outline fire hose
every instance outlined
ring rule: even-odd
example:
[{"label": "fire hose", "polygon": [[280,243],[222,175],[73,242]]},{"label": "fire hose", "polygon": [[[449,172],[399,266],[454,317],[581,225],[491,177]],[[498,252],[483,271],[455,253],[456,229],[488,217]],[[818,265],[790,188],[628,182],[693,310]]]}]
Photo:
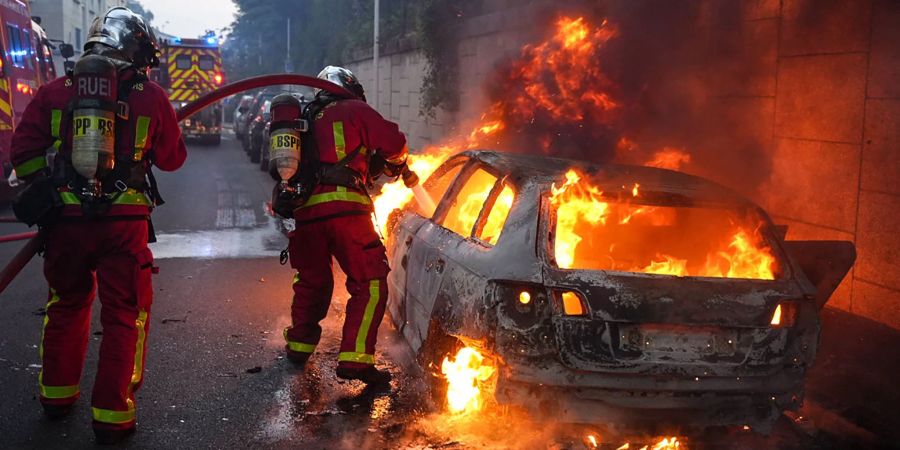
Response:
[{"label": "fire hose", "polygon": [[[349,99],[356,98],[354,94],[340,86],[325,80],[310,76],[291,74],[274,74],[250,78],[232,83],[219,88],[208,93],[180,108],[176,112],[177,120],[181,121],[190,117],[210,105],[236,93],[264,87],[282,85],[302,85],[324,90],[340,97]],[[26,244],[0,272],[0,294],[2,294],[11,282],[40,250],[43,245],[45,230],[37,232],[29,232],[0,237],[0,243],[22,240],[29,240]]]}]

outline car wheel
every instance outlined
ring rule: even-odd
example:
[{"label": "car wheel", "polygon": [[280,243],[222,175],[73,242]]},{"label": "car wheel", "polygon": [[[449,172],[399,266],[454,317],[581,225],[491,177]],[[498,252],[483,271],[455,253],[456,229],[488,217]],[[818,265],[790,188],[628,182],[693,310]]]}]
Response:
[{"label": "car wheel", "polygon": [[262,145],[260,151],[261,155],[261,159],[259,167],[261,171],[267,172],[269,169],[269,163],[270,159],[268,153],[268,149],[263,146]]},{"label": "car wheel", "polygon": [[261,145],[259,145],[255,142],[251,143],[250,155],[250,159],[251,163],[260,163],[261,157]]},{"label": "car wheel", "polygon": [[441,366],[445,358],[457,352],[463,345],[458,339],[445,333],[441,326],[436,320],[432,319],[429,326],[428,335],[419,351],[418,358],[420,366],[425,369],[425,379],[434,408],[441,411],[446,408],[447,385],[441,371]]},{"label": "car wheel", "polygon": [[221,143],[221,135],[216,135],[212,137],[211,137],[209,141],[211,146],[219,146]]}]

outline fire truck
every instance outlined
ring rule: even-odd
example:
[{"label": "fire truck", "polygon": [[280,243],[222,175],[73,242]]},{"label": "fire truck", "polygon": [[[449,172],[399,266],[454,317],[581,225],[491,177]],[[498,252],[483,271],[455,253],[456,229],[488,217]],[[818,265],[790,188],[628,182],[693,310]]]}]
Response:
[{"label": "fire truck", "polygon": [[0,199],[6,200],[12,197],[13,190],[5,180],[13,174],[10,162],[10,145],[14,128],[21,118],[27,105],[41,85],[55,79],[57,75],[53,63],[50,42],[41,26],[31,18],[29,7],[25,2],[18,0],[0,0],[0,164],[3,170],[3,180],[0,180]]},{"label": "fire truck", "polygon": [[[162,40],[160,68],[151,73],[151,77],[160,83],[169,93],[169,98],[176,109],[220,86],[224,81],[221,55],[216,36],[211,34],[201,39],[185,39],[174,37]],[[185,138],[198,140],[206,144],[218,145],[221,140],[221,130],[223,111],[221,104],[217,104],[182,122],[181,127]]]}]

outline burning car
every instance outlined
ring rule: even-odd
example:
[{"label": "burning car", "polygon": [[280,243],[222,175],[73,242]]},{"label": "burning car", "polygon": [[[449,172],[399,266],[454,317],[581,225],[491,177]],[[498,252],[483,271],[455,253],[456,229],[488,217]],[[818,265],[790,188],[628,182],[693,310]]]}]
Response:
[{"label": "burning car", "polygon": [[804,372],[814,360],[820,329],[818,313],[853,263],[856,251],[850,242],[785,241],[786,228],[776,226],[762,209],[733,191],[701,178],[659,168],[618,165],[596,165],[568,160],[485,151],[467,151],[447,159],[422,186],[437,205],[430,211],[414,204],[394,214],[389,222],[391,261],[389,315],[411,350],[426,368],[462,345],[476,348],[497,363],[494,397],[500,403],[517,404],[545,416],[572,423],[614,424],[627,428],[749,425],[765,433],[785,409],[796,409],[802,402]]}]

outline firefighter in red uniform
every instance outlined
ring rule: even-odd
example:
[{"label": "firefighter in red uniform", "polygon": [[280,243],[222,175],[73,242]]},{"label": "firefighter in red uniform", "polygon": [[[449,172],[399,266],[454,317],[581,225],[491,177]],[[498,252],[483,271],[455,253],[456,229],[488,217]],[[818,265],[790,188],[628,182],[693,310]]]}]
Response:
[{"label": "firefighter in red uniform", "polygon": [[325,318],[331,302],[333,289],[332,256],[336,259],[347,278],[346,286],[349,293],[340,349],[337,373],[339,378],[360,380],[368,384],[385,385],[392,379],[389,372],[376,369],[374,357],[378,330],[384,314],[387,297],[386,277],[389,270],[384,247],[372,223],[373,204],[367,193],[372,160],[396,173],[405,166],[407,155],[406,140],[396,124],[388,121],[366,103],[362,86],[349,70],[329,65],[319,74],[319,78],[333,82],[356,94],[359,99],[340,99],[322,90],[303,112],[309,126],[309,139],[303,141],[303,155],[300,172],[313,180],[308,199],[292,211],[297,226],[290,238],[289,248],[291,265],[298,271],[293,284],[292,325],[284,330],[288,358],[302,367],[319,343],[321,332],[320,321]]},{"label": "firefighter in red uniform", "polygon": [[[100,443],[115,443],[135,430],[135,392],[142,384],[152,295],[151,276],[153,259],[147,244],[153,237],[148,214],[160,201],[150,169],[151,164],[169,172],[178,169],[185,162],[186,150],[174,112],[163,89],[146,78],[147,69],[159,63],[156,39],[141,17],[125,8],[117,6],[93,22],[83,56],[72,73],[42,87],[27,108],[12,140],[12,160],[18,177],[30,182],[29,189],[48,185],[59,206],[50,216],[53,220],[42,219],[47,232],[44,272],[50,288],[41,343],[42,370],[39,377],[40,400],[48,417],[55,418],[67,415],[80,395],[80,382],[88,341],[92,301],[99,290],[103,335],[91,403],[95,436]],[[111,78],[78,78],[82,60],[101,66],[109,63]],[[107,174],[97,173],[97,180],[88,180],[84,174],[85,154],[107,165]],[[77,109],[79,94],[111,94],[113,102],[87,102],[88,109]],[[95,139],[108,138],[111,154],[80,152]],[[49,166],[47,152],[55,148],[58,152]],[[97,112],[104,108],[114,112]],[[108,92],[115,83],[116,91]]]}]

